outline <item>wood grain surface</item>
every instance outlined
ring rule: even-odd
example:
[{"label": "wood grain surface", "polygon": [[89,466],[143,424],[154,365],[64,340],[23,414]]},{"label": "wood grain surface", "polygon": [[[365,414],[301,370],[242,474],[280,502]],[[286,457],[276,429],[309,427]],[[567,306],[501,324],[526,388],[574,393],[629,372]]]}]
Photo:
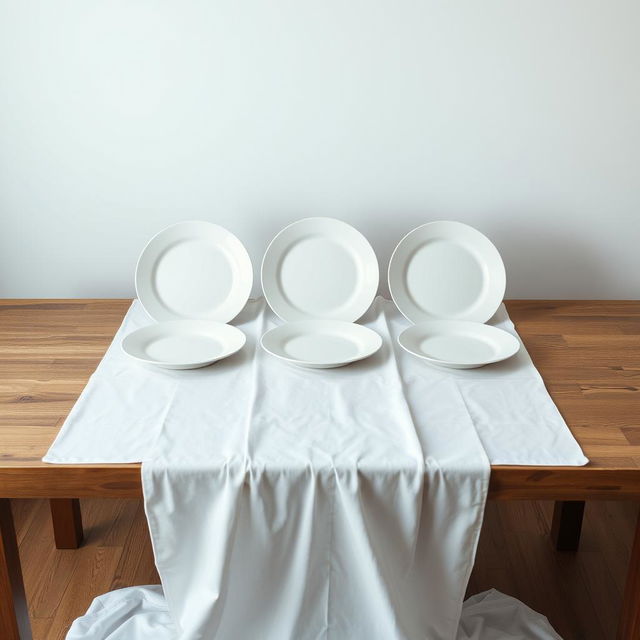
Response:
[{"label": "wood grain surface", "polygon": [[[640,499],[640,301],[509,301],[506,305],[552,396],[591,463],[585,467],[492,467],[490,498],[497,499],[556,499],[573,500],[600,498]],[[127,300],[1,300],[0,309],[0,497],[140,497],[139,464],[62,466],[45,464],[40,461],[111,340],[131,302]]]}]

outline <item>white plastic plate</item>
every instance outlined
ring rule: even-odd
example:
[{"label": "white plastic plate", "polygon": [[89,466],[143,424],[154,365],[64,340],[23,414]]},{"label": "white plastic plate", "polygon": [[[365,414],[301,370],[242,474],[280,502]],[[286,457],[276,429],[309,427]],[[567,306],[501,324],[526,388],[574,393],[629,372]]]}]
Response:
[{"label": "white plastic plate", "polygon": [[284,324],[265,333],[261,340],[262,347],[269,353],[281,359],[296,365],[313,368],[331,368],[343,366],[370,356],[380,349],[383,339],[374,331],[361,325],[341,321],[311,320]]},{"label": "white plastic plate", "polygon": [[440,366],[461,369],[476,368],[507,359],[514,355],[520,349],[520,341],[510,333],[493,326],[469,321],[450,321],[445,320],[426,322],[411,326],[402,332],[398,338],[399,344],[407,351],[418,357]]},{"label": "white plastic plate", "polygon": [[506,283],[505,267],[498,251],[488,238],[474,228],[458,222],[442,221],[425,224],[415,229],[401,240],[392,254],[388,271],[389,289],[394,302],[406,318],[415,323],[436,319],[446,319],[485,322],[492,317],[503,300]]},{"label": "white plastic plate", "polygon": [[175,224],[156,234],[148,243],[140,255],[136,268],[135,281],[136,293],[146,312],[157,321],[188,319],[212,320],[220,322],[229,322],[242,310],[250,294],[253,278],[252,266],[248,253],[237,237],[222,227],[208,222],[192,221]]},{"label": "white plastic plate", "polygon": [[246,337],[241,330],[231,325],[216,322],[193,320],[179,320],[158,323],[137,330],[125,337],[122,342],[123,351],[136,360],[168,369],[191,369],[204,367],[235,353],[245,345]]},{"label": "white plastic plate", "polygon": [[337,219],[317,217],[300,220],[286,227],[278,233],[269,245],[263,259],[261,273],[263,292],[268,303],[279,317],[288,322],[315,319],[337,320],[352,322],[361,317],[368,309],[376,294],[379,280],[379,269],[374,251],[364,236],[350,225]]}]

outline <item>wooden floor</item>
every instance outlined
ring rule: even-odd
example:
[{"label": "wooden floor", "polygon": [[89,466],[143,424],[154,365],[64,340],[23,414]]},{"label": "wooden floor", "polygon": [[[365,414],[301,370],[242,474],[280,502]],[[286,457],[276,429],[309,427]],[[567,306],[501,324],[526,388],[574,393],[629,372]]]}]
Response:
[{"label": "wooden floor", "polygon": [[535,610],[547,616],[558,633],[566,640],[614,640],[638,508],[634,502],[587,502],[580,547],[577,553],[557,552],[552,548],[549,535],[553,502],[489,502],[472,577],[469,584],[468,595],[493,588],[518,598]]},{"label": "wooden floor", "polygon": [[[581,547],[577,554],[553,552],[548,536],[552,504],[539,502],[489,502],[475,568],[469,586],[469,595],[493,587],[519,598],[535,609],[544,613],[565,640],[613,640],[620,603],[637,505],[625,502],[595,502],[587,504]],[[35,640],[62,640],[72,620],[84,612],[95,595],[120,587],[159,582],[155,568],[141,501],[109,500],[83,500],[82,505],[85,528],[85,544],[77,551],[59,551],[54,548],[48,502],[38,500],[15,500],[14,509]]]}]

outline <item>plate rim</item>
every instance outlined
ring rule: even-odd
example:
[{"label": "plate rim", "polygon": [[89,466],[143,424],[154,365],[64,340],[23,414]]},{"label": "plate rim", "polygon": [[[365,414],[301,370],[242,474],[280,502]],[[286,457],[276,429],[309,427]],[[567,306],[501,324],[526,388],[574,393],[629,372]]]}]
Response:
[{"label": "plate rim", "polygon": [[[219,224],[205,220],[189,219],[169,224],[149,238],[140,252],[137,259],[134,274],[134,285],[136,297],[140,302],[146,314],[158,323],[181,320],[200,320],[227,323],[234,319],[242,311],[250,297],[254,281],[253,266],[250,256],[244,244],[235,234],[225,227]],[[215,318],[205,317],[196,318],[181,316],[176,316],[169,318],[158,318],[149,311],[140,295],[139,273],[140,263],[145,253],[157,238],[176,227],[193,224],[206,225],[224,232],[236,240],[241,250],[241,258],[247,268],[247,283],[239,298],[243,300],[242,305],[236,310],[232,308],[233,316],[228,313]]]},{"label": "plate rim", "polygon": [[[401,348],[407,352],[421,359],[440,366],[451,368],[465,367],[472,368],[478,368],[506,360],[517,354],[522,349],[522,342],[518,336],[506,330],[496,326],[478,322],[462,320],[434,320],[417,323],[405,328],[397,337],[397,341]],[[470,324],[487,328],[491,331],[495,331],[505,334],[515,341],[514,343],[515,349],[508,355],[504,355],[481,362],[466,362],[462,363],[439,359],[434,357],[423,354],[410,348],[401,341],[402,336],[411,331],[426,325],[436,323],[457,323]]]},{"label": "plate rim", "polygon": [[[327,216],[310,216],[291,222],[278,231],[268,244],[263,254],[260,269],[260,281],[262,292],[267,303],[274,313],[281,319],[288,323],[316,320],[334,320],[354,323],[361,318],[368,310],[375,299],[378,292],[380,281],[380,267],[377,255],[371,244],[365,235],[354,226],[347,222],[338,218]],[[346,226],[361,236],[371,251],[372,263],[376,268],[376,281],[371,298],[365,308],[355,317],[351,314],[342,318],[324,318],[316,316],[308,315],[302,318],[298,317],[294,318],[284,316],[273,306],[267,293],[267,287],[265,287],[265,263],[268,256],[273,245],[279,237],[291,228],[307,222],[321,220]]]},{"label": "plate rim", "polygon": [[[421,224],[407,232],[399,241],[394,248],[390,257],[387,269],[387,283],[390,295],[395,305],[404,317],[412,323],[417,324],[430,321],[441,320],[463,321],[478,322],[485,323],[494,316],[504,300],[506,289],[506,269],[501,254],[491,239],[478,229],[468,224],[454,220],[435,220]],[[490,315],[482,314],[474,318],[450,318],[442,316],[435,316],[431,315],[420,317],[415,316],[411,317],[407,314],[406,309],[401,308],[394,293],[391,278],[391,273],[398,259],[397,254],[402,244],[412,235],[430,226],[444,224],[467,228],[483,237],[495,251],[500,261],[501,273],[500,300],[493,310]]]},{"label": "plate rim", "polygon": [[[138,328],[124,336],[120,342],[121,351],[134,360],[163,368],[170,364],[176,367],[200,368],[227,358],[233,355],[239,351],[245,346],[247,340],[246,333],[234,325],[217,321],[185,319],[179,319],[177,320],[169,320],[143,326]],[[162,364],[162,361],[155,359],[143,358],[133,354],[125,348],[125,341],[136,334],[163,325],[181,323],[195,323],[193,322],[225,327],[240,338],[239,347],[214,359],[209,359],[191,362],[169,363]]]},{"label": "plate rim", "polygon": [[[281,360],[294,364],[307,367],[310,365],[334,368],[347,365],[370,357],[376,353],[382,348],[384,341],[382,337],[377,331],[359,324],[339,320],[311,319],[281,324],[264,332],[260,338],[260,345],[265,352]],[[325,362],[321,363],[287,357],[271,350],[265,346],[263,341],[266,336],[283,328],[302,323],[308,323],[310,322],[328,322],[356,326],[365,331],[376,336],[377,345],[376,348],[365,355],[360,355],[343,361]]]}]

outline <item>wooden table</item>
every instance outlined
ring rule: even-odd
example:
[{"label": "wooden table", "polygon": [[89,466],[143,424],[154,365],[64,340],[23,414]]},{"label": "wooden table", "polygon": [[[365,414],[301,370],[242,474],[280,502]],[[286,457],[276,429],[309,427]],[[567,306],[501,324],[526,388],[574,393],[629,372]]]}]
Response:
[{"label": "wooden table", "polygon": [[[139,464],[57,466],[40,462],[120,324],[130,300],[2,300],[0,310],[0,638],[8,640],[31,637],[9,498],[50,498],[56,544],[67,549],[79,546],[82,532],[78,498],[89,497],[122,498],[142,497]],[[510,301],[506,305],[558,407],[591,463],[584,467],[532,467],[492,466],[489,499],[551,499],[557,501],[552,532],[557,548],[568,550],[577,548],[585,499],[640,500],[640,301]],[[618,633],[619,640],[640,639],[640,525],[636,530]]]}]

